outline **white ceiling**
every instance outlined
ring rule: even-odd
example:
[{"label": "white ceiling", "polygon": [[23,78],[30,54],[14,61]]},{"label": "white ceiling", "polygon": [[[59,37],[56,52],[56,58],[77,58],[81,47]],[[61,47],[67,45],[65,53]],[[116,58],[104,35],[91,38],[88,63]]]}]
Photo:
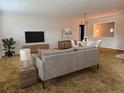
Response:
[{"label": "white ceiling", "polygon": [[57,16],[74,17],[82,17],[83,13],[86,11],[89,17],[93,17],[107,15],[113,13],[117,13],[124,10],[124,0],[0,0],[0,11],[4,11],[21,12],[26,13],[39,14],[45,16]]}]

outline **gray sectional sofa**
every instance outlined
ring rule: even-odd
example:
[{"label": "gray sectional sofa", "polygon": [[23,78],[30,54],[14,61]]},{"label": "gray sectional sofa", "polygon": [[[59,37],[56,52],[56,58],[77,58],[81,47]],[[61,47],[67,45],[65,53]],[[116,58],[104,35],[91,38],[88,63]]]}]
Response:
[{"label": "gray sectional sofa", "polygon": [[[55,78],[56,77],[60,76],[76,71],[86,68],[91,66],[96,65],[98,66],[99,60],[99,53],[98,48],[94,47],[88,47],[86,48],[80,48],[74,49],[74,48],[63,50],[57,50],[46,53],[44,55],[40,55],[38,56],[34,54],[32,56],[33,63],[35,63],[36,67],[37,67],[39,76],[42,81],[44,81]],[[43,86],[44,88],[44,84],[43,82]]]}]

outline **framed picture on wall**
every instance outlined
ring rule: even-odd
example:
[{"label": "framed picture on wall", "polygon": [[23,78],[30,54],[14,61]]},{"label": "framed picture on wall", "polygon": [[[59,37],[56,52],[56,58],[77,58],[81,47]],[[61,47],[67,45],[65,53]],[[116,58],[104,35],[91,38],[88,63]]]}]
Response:
[{"label": "framed picture on wall", "polygon": [[72,36],[72,32],[70,28],[65,28],[67,29],[62,29],[62,39],[70,39]]}]

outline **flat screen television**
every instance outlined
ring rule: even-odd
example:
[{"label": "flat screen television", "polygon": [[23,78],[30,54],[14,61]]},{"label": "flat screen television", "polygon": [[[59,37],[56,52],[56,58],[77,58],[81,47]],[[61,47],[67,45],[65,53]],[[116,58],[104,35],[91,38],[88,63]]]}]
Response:
[{"label": "flat screen television", "polygon": [[31,43],[44,42],[44,32],[42,31],[40,31],[28,32],[29,31],[25,32],[25,42],[27,43]]}]

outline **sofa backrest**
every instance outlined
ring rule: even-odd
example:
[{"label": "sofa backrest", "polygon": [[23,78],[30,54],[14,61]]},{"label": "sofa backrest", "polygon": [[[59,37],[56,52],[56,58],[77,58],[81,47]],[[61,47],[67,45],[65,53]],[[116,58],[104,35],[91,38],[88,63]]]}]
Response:
[{"label": "sofa backrest", "polygon": [[76,47],[75,50],[76,51],[84,50],[96,48],[95,46],[88,46],[86,47]]},{"label": "sofa backrest", "polygon": [[49,49],[45,50],[38,49],[39,55],[40,53],[41,58],[45,56],[55,55],[60,54],[71,52],[75,51],[74,50],[74,48],[69,48],[71,49],[59,50],[53,50]]},{"label": "sofa backrest", "polygon": [[61,50],[57,50],[51,51],[44,53],[44,56],[54,55],[59,54],[70,52],[73,52],[74,50],[74,48],[70,48],[70,49]]},{"label": "sofa backrest", "polygon": [[45,74],[46,75],[45,78],[46,80],[52,78],[65,74],[75,71],[80,70],[87,67],[98,64],[99,57],[99,53],[97,48],[89,48],[91,49],[87,49],[78,51],[67,52],[56,54],[48,55],[43,57],[43,61],[45,65],[44,64]]},{"label": "sofa backrest", "polygon": [[48,50],[50,49],[46,50],[40,50],[41,52],[40,51],[41,57],[53,55],[61,54],[70,52],[74,52],[84,50],[84,51],[87,50],[96,48],[97,47],[90,46],[88,47],[81,47],[73,48],[62,50]]}]

